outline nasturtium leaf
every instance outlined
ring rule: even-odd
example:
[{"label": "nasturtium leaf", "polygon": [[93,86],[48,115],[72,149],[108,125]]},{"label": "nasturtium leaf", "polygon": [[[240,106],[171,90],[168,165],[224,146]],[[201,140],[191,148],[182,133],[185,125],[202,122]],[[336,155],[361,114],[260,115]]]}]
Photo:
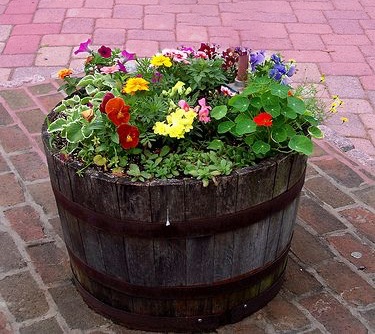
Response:
[{"label": "nasturtium leaf", "polygon": [[215,106],[211,111],[210,114],[211,117],[217,120],[219,120],[224,117],[226,116],[227,110],[227,106],[225,105]]},{"label": "nasturtium leaf", "polygon": [[257,141],[256,140],[252,146],[252,148],[255,154],[265,154],[269,152],[270,150],[270,145],[264,141],[258,140]]},{"label": "nasturtium leaf", "polygon": [[264,108],[265,110],[267,107],[268,106],[279,105],[279,98],[276,96],[272,96],[274,95],[269,94],[269,92],[267,92],[261,95],[261,101]]},{"label": "nasturtium leaf", "polygon": [[101,156],[102,155],[95,155],[93,159],[94,164],[96,164],[98,166],[105,166],[107,162],[107,159],[106,158]]},{"label": "nasturtium leaf", "polygon": [[253,135],[248,135],[250,136],[246,136],[244,139],[244,141],[247,145],[251,146],[254,142],[255,138]]},{"label": "nasturtium leaf", "polygon": [[291,149],[298,152],[308,155],[312,154],[313,150],[313,144],[310,138],[307,137],[303,135],[294,135],[290,140],[288,146]]},{"label": "nasturtium leaf", "polygon": [[231,130],[235,125],[236,124],[232,121],[227,121],[220,123],[218,126],[218,133],[221,133],[219,134],[225,133]]},{"label": "nasturtium leaf", "polygon": [[312,137],[320,139],[324,137],[324,136],[323,132],[317,127],[315,126],[311,126],[308,128],[308,132]]},{"label": "nasturtium leaf", "polygon": [[296,133],[295,129],[289,124],[285,124],[284,127],[284,128],[286,131],[288,138],[289,138],[293,137]]},{"label": "nasturtium leaf", "polygon": [[289,86],[283,85],[275,82],[270,86],[271,92],[271,94],[277,96],[281,98],[288,98]]},{"label": "nasturtium leaf", "polygon": [[66,128],[66,138],[68,142],[73,143],[77,143],[84,139],[84,137],[81,128],[82,128],[82,124],[81,123],[77,121],[78,122],[74,122],[67,124]]},{"label": "nasturtium leaf", "polygon": [[302,114],[306,111],[306,107],[304,102],[302,99],[291,96],[288,96],[287,101],[287,105],[292,109],[298,114]]},{"label": "nasturtium leaf", "polygon": [[259,109],[263,108],[262,107],[262,103],[260,97],[255,97],[250,99],[250,104],[256,108]]},{"label": "nasturtium leaf", "polygon": [[281,108],[279,104],[274,104],[276,105],[270,105],[264,108],[266,111],[267,112],[272,115],[273,118],[275,118],[280,115],[280,112]]},{"label": "nasturtium leaf", "polygon": [[224,145],[222,141],[218,139],[215,139],[213,140],[208,144],[208,148],[214,150],[220,150]]},{"label": "nasturtium leaf", "polygon": [[297,114],[292,108],[288,107],[286,107],[282,112],[284,116],[285,116],[290,119],[296,119],[297,115]]},{"label": "nasturtium leaf", "polygon": [[287,132],[284,127],[274,127],[273,129],[272,127],[271,136],[272,140],[276,142],[276,143],[280,143],[286,141],[288,137]]},{"label": "nasturtium leaf", "polygon": [[235,130],[239,135],[248,134],[256,131],[256,124],[252,119],[250,116],[250,115],[242,113],[243,114],[238,115],[235,120],[236,126]]},{"label": "nasturtium leaf", "polygon": [[228,102],[228,104],[234,108],[236,110],[242,112],[246,111],[248,109],[250,102],[248,98],[240,95],[234,95]]}]

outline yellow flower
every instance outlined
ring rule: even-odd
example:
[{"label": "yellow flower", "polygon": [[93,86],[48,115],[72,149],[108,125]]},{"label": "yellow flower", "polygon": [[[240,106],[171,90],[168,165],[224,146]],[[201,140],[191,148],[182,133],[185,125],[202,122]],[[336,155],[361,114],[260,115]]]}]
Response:
[{"label": "yellow flower", "polygon": [[158,55],[154,55],[151,59],[151,65],[155,66],[156,67],[164,66],[167,67],[171,67],[172,65],[171,59],[170,58],[160,54],[156,54]]},{"label": "yellow flower", "polygon": [[167,136],[168,134],[168,126],[163,122],[156,122],[153,128],[154,133],[160,135]]},{"label": "yellow flower", "polygon": [[148,84],[149,86],[149,82],[146,80],[145,79],[136,77],[137,78],[132,78],[128,79],[125,85],[122,90],[123,93],[125,93],[133,95],[135,94],[135,92],[142,90],[148,91],[149,89]]},{"label": "yellow flower", "polygon": [[57,73],[58,78],[63,79],[68,76],[70,76],[73,72],[72,70],[67,68],[62,68],[64,69],[59,70]]},{"label": "yellow flower", "polygon": [[325,82],[325,74],[322,74],[320,78],[320,82],[323,83]]},{"label": "yellow flower", "polygon": [[344,123],[345,123],[349,121],[350,120],[346,117],[342,117],[340,118],[343,124]]},{"label": "yellow flower", "polygon": [[177,93],[181,95],[184,93],[184,87],[185,83],[181,81],[178,81],[175,85],[171,90],[169,95],[172,96],[173,96]]}]

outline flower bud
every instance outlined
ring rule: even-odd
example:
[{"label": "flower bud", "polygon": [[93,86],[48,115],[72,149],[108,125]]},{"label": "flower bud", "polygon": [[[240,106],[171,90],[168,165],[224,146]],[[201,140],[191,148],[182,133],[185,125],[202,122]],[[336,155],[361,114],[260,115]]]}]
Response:
[{"label": "flower bud", "polygon": [[91,121],[94,117],[94,113],[92,109],[89,109],[82,111],[81,114],[84,119],[89,122],[91,122]]}]

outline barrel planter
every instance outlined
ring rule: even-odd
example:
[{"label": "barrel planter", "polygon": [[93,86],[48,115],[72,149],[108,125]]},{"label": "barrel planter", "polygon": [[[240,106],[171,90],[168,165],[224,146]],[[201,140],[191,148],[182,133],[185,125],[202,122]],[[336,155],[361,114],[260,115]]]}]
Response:
[{"label": "barrel planter", "polygon": [[296,217],[299,195],[304,181],[306,162],[306,156],[292,154],[279,156],[265,160],[258,165],[237,170],[230,175],[217,178],[217,184],[212,183],[207,187],[203,187],[202,182],[194,179],[158,180],[150,182],[132,182],[127,178],[115,176],[89,169],[80,176],[76,173],[81,167],[78,162],[67,159],[51,148],[45,124],[42,135],[49,169],[50,177],[58,208],[67,249],[76,286],[86,303],[94,310],[130,328],[155,331],[199,332],[212,330],[223,324],[236,322],[261,308],[277,294],[281,286]]}]

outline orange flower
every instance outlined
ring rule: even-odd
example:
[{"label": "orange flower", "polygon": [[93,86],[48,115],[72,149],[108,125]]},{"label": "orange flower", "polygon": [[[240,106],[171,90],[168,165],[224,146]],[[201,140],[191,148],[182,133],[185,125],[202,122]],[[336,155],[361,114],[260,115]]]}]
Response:
[{"label": "orange flower", "polygon": [[266,112],[263,112],[254,117],[254,122],[259,126],[264,126],[268,127],[272,126],[272,115]]},{"label": "orange flower", "polygon": [[122,124],[117,128],[117,132],[119,136],[119,140],[121,145],[124,149],[128,149],[133,148],[137,146],[139,142],[139,131],[137,127],[127,124]]},{"label": "orange flower", "polygon": [[116,97],[111,99],[106,103],[105,108],[105,112],[106,112],[109,119],[117,126],[128,122],[130,118],[130,114],[129,112],[130,106],[126,105],[123,99],[119,97]]},{"label": "orange flower", "polygon": [[84,119],[89,122],[91,122],[91,121],[94,117],[94,113],[92,109],[89,109],[82,111],[81,114]]},{"label": "orange flower", "polygon": [[66,68],[59,70],[57,74],[58,78],[63,79],[68,76],[69,76],[74,72],[70,69]]},{"label": "orange flower", "polygon": [[149,83],[148,81],[144,79],[139,77],[134,77],[136,78],[129,78],[126,83],[122,90],[123,93],[128,93],[126,94],[134,95],[136,91],[144,90],[148,91],[149,90],[149,86],[148,88]]}]

